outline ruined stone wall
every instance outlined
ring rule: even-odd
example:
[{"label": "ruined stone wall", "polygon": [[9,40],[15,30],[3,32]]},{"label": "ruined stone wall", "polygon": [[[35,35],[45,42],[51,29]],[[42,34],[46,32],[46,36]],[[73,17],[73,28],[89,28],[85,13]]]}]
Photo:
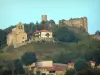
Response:
[{"label": "ruined stone wall", "polygon": [[88,31],[87,18],[86,17],[83,17],[79,18],[73,18],[69,20],[61,20],[60,19],[59,24],[66,24],[66,25],[78,28],[82,28],[86,30],[85,31],[89,32]]},{"label": "ruined stone wall", "polygon": [[83,24],[81,24],[81,20],[79,19],[72,19],[71,22],[72,26],[79,28],[81,28],[79,27]]},{"label": "ruined stone wall", "polygon": [[88,22],[86,17],[84,17],[83,20],[83,26],[88,33]]}]

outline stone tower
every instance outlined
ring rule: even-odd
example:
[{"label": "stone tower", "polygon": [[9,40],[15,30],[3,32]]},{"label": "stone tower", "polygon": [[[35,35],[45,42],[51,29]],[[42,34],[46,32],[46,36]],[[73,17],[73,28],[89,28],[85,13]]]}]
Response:
[{"label": "stone tower", "polygon": [[42,15],[42,21],[47,21],[47,15]]},{"label": "stone tower", "polygon": [[88,25],[87,21],[87,17],[83,17],[83,26],[88,33],[88,26],[87,23]]}]

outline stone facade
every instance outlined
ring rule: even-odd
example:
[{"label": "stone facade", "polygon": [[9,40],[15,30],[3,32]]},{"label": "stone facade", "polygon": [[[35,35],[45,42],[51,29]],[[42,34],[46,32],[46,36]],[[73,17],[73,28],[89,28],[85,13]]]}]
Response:
[{"label": "stone facade", "polygon": [[83,17],[79,18],[72,18],[68,20],[64,20],[63,18],[63,20],[59,20],[59,24],[66,24],[66,25],[78,28],[82,28],[83,29],[87,32],[88,32],[88,26],[87,21],[87,17]]},{"label": "stone facade", "polygon": [[16,26],[16,28],[14,28],[13,27],[12,32],[9,33],[7,37],[7,43],[8,47],[10,45],[16,46],[15,45],[23,43],[27,40],[27,35],[25,31],[24,30],[24,26],[20,21]]}]

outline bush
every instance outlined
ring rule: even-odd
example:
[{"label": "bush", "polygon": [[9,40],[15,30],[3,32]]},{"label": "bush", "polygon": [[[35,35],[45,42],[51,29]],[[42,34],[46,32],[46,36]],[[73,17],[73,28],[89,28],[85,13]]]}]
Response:
[{"label": "bush", "polygon": [[21,58],[21,62],[22,61],[24,65],[31,65],[33,63],[37,61],[36,56],[37,55],[33,52],[27,52],[23,54]]},{"label": "bush", "polygon": [[80,59],[76,61],[74,66],[76,71],[79,71],[89,68],[89,65],[84,61],[86,60],[82,60]]},{"label": "bush", "polygon": [[76,34],[72,31],[67,29],[69,28],[66,27],[58,27],[54,30],[53,35],[56,41],[67,42],[77,42],[79,40],[77,36],[76,38]]},{"label": "bush", "polygon": [[75,70],[73,69],[69,69],[71,70],[67,70],[65,74],[66,75],[74,75],[75,74]]}]

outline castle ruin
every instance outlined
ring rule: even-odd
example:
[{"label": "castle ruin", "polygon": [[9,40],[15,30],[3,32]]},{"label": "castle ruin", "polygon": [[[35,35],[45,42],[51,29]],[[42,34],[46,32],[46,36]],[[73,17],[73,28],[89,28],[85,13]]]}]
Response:
[{"label": "castle ruin", "polygon": [[83,17],[79,18],[72,18],[68,20],[64,20],[63,18],[63,20],[59,20],[59,24],[62,25],[63,24],[74,27],[78,28],[82,28],[83,29],[87,32],[88,32],[88,28],[87,17]]}]

